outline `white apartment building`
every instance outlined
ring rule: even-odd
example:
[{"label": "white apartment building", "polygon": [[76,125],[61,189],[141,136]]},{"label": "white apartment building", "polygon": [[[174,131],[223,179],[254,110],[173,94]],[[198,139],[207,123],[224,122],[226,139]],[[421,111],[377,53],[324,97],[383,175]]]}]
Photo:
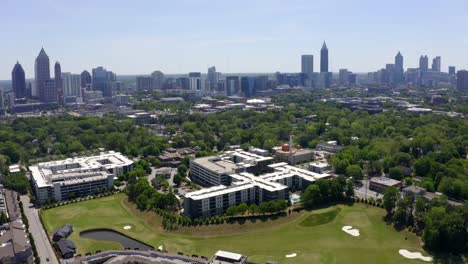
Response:
[{"label": "white apartment building", "polygon": [[33,184],[33,188],[39,201],[44,203],[53,198],[57,201],[94,194],[97,189],[101,190],[104,188],[110,189],[114,183],[114,178],[129,171],[133,168],[133,161],[124,156],[118,152],[110,151],[96,156],[71,158],[63,160],[39,163],[29,167],[30,175]]}]

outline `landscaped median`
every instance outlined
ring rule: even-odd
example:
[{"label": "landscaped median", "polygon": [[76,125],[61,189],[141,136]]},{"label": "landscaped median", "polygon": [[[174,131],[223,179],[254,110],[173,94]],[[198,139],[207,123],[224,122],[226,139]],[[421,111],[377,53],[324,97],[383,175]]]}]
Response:
[{"label": "landscaped median", "polygon": [[[84,254],[88,252],[93,253],[97,250],[122,249],[121,245],[117,243],[80,237],[80,232],[91,229],[104,228],[112,229],[157,248],[161,245],[171,253],[182,252],[187,255],[210,256],[220,249],[248,255],[251,262],[264,263],[268,260],[275,260],[283,263],[425,263],[419,260],[404,259],[398,252],[402,248],[428,255],[421,247],[421,240],[415,235],[405,231],[398,232],[382,220],[386,213],[383,209],[357,204],[352,206],[340,205],[312,211],[304,211],[272,220],[248,220],[242,224],[236,223],[221,224],[209,226],[182,227],[175,231],[164,231],[161,224],[163,220],[153,212],[139,212],[134,205],[128,202],[124,193],[66,205],[41,211],[42,219],[49,235],[51,235],[54,229],[68,223],[73,225],[74,232],[69,238],[76,243],[78,253]],[[342,231],[342,227],[348,225],[360,230],[360,236],[354,237]],[[295,257],[285,258],[293,252]]]}]

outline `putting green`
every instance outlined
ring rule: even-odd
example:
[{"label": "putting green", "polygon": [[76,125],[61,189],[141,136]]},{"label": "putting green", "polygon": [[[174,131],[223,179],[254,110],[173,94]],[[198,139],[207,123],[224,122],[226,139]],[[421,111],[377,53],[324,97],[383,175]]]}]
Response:
[{"label": "putting green", "polygon": [[[171,253],[195,254],[209,257],[219,249],[236,252],[249,256],[249,262],[264,263],[268,260],[275,260],[281,263],[389,263],[426,263],[418,260],[410,260],[403,257],[397,251],[402,248],[427,254],[422,248],[420,238],[406,231],[398,232],[383,221],[385,211],[379,208],[358,204],[351,206],[340,205],[310,212],[293,213],[292,215],[272,220],[247,221],[242,224],[229,224],[195,227],[185,227],[173,232],[162,231],[160,217],[151,212],[139,212],[134,205],[128,202],[124,193],[108,197],[76,203],[47,210],[41,211],[43,222],[50,236],[54,229],[68,223],[73,225],[74,232],[69,238],[76,243],[78,253],[93,252],[97,250],[122,249],[117,243],[80,238],[79,231],[96,228],[111,228],[156,247],[162,245]],[[362,234],[358,237],[353,237],[340,230],[347,224],[359,229]],[[286,254],[297,253],[295,258],[285,258]],[[127,225],[133,226],[128,231],[121,228]]]}]

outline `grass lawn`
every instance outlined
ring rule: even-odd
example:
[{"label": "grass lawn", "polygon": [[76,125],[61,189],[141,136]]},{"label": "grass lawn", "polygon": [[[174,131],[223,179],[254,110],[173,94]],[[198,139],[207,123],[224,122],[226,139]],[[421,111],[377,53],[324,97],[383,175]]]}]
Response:
[{"label": "grass lawn", "polygon": [[[426,263],[421,261],[405,259],[397,253],[400,248],[427,254],[421,247],[420,238],[406,231],[398,232],[382,220],[385,213],[383,209],[357,204],[353,206],[341,205],[309,212],[295,213],[290,216],[268,221],[247,222],[243,224],[230,224],[196,227],[185,227],[173,232],[167,232],[161,229],[161,220],[155,213],[141,212],[126,200],[124,193],[107,197],[68,205],[41,211],[43,222],[50,236],[54,229],[68,223],[73,225],[74,232],[69,238],[77,244],[78,253],[95,252],[96,250],[121,249],[120,245],[116,243],[79,238],[80,231],[96,228],[111,228],[156,247],[162,245],[171,253],[197,254],[209,257],[218,249],[236,252],[249,256],[250,261],[263,264],[268,260],[275,260],[281,263],[388,263]],[[345,225],[350,225],[360,230],[361,236],[353,237],[340,230]],[[291,253],[297,253],[297,257],[286,260],[285,255]],[[122,228],[127,225],[133,226],[129,231]]]}]

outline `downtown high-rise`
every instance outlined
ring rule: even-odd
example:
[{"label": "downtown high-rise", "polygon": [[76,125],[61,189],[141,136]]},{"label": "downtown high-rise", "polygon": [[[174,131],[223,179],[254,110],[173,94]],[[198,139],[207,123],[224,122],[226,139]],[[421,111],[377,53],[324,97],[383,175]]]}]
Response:
[{"label": "downtown high-rise", "polygon": [[19,62],[17,62],[14,67],[12,71],[12,87],[13,93],[15,98],[23,98],[27,97],[26,89],[26,85],[25,74],[24,70]]},{"label": "downtown high-rise", "polygon": [[57,87],[55,81],[50,79],[50,63],[49,58],[44,49],[42,48],[40,52],[35,61],[35,78],[36,90],[37,88],[36,94],[41,102],[48,103],[52,103],[57,102],[58,97],[57,96]]}]

